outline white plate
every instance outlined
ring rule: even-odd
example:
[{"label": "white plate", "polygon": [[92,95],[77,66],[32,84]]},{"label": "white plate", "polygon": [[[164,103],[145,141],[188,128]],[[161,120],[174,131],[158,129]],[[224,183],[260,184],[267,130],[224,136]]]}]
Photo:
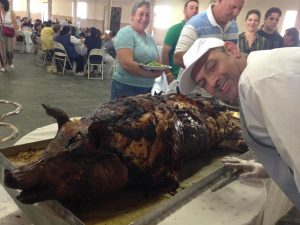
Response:
[{"label": "white plate", "polygon": [[155,66],[150,66],[143,64],[139,64],[140,67],[146,70],[151,71],[153,70],[158,71],[162,71],[168,68],[172,68],[171,67],[167,65]]}]

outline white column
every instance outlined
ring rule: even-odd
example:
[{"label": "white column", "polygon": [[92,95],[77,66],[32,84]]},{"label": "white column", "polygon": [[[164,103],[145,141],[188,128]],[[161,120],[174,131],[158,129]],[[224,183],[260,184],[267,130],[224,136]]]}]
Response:
[{"label": "white column", "polygon": [[107,0],[106,2],[106,6],[104,8],[104,24],[103,26],[104,30],[109,29],[110,25],[111,16],[111,12],[112,2],[114,0]]},{"label": "white column", "polygon": [[77,26],[77,1],[79,0],[75,0],[73,6],[73,13],[74,13],[73,17],[73,21],[72,22],[74,26]]},{"label": "white column", "polygon": [[27,0],[27,17],[30,18],[31,18],[30,4],[30,0]]},{"label": "white column", "polygon": [[49,19],[52,18],[52,0],[48,0],[48,17]]}]

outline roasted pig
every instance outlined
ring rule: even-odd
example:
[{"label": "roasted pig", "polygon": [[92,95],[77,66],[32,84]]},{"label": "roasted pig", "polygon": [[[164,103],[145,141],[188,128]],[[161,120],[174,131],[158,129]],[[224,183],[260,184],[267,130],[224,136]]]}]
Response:
[{"label": "roasted pig", "polygon": [[51,199],[66,201],[97,198],[119,191],[131,185],[147,188],[164,187],[162,188],[177,187],[178,179],[175,170],[176,164],[181,160],[211,149],[233,133],[240,131],[238,123],[232,114],[219,105],[215,105],[213,101],[204,100],[201,96],[195,95],[188,97],[178,94],[159,96],[142,95],[131,97],[121,98],[103,105],[93,114],[79,120],[71,121],[64,111],[44,105],[47,114],[55,118],[58,124],[58,130],[56,136],[49,144],[42,158],[36,162],[11,170],[5,170],[5,185],[10,188],[21,189],[18,200],[24,203],[33,203]]}]

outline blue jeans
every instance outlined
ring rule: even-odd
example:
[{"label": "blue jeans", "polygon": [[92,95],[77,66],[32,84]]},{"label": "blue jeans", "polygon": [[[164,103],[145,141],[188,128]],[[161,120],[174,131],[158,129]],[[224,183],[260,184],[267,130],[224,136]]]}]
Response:
[{"label": "blue jeans", "polygon": [[111,90],[111,100],[117,99],[117,98],[121,97],[134,96],[140,94],[144,94],[151,93],[152,86],[151,88],[140,87],[124,84],[113,79],[112,81]]}]

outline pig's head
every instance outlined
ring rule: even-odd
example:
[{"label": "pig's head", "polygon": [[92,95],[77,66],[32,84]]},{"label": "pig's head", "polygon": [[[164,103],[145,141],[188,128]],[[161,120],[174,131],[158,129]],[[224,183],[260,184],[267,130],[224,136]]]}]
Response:
[{"label": "pig's head", "polygon": [[22,190],[17,199],[24,203],[33,203],[51,199],[64,200],[78,200],[83,198],[101,196],[121,189],[128,183],[128,172],[126,167],[116,155],[105,153],[96,147],[95,138],[91,124],[92,123],[85,119],[71,121],[66,113],[59,109],[50,107],[43,105],[48,115],[54,117],[58,124],[58,131],[55,137],[48,145],[44,156],[38,161],[11,171],[5,169],[5,185],[11,188]]},{"label": "pig's head", "polygon": [[95,149],[93,143],[89,143],[88,133],[88,129],[90,124],[90,122],[85,119],[77,119],[71,120],[65,112],[60,109],[56,108],[52,108],[48,106],[43,104],[43,106],[49,116],[51,116],[56,119],[58,126],[58,130],[55,138],[51,141],[47,147],[46,151],[48,155],[54,155],[59,154],[63,152],[70,151],[82,151],[86,150],[86,151]]}]

